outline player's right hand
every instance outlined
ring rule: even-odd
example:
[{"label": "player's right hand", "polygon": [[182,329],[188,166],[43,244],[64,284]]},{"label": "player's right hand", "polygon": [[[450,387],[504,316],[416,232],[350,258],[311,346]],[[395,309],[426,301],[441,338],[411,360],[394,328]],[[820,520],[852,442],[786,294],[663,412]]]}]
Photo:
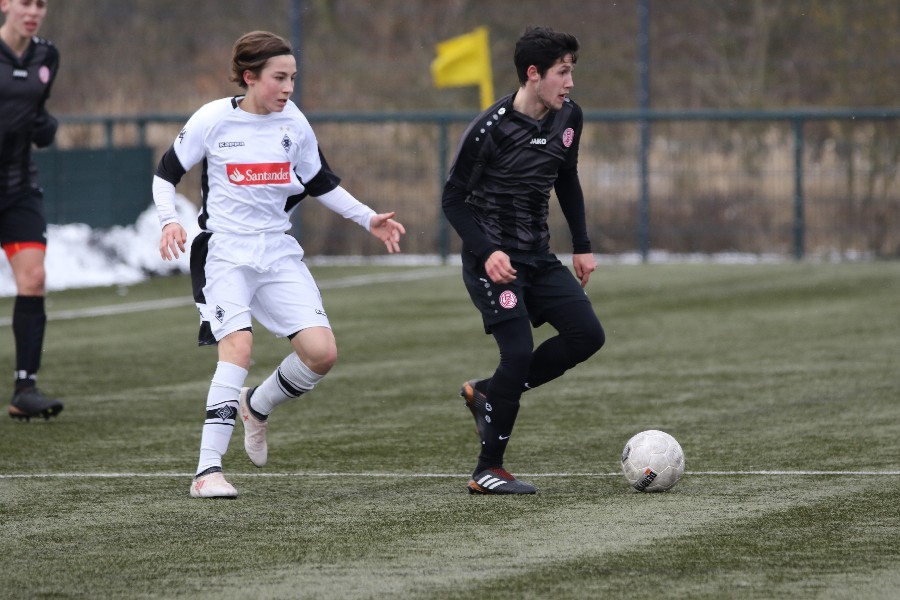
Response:
[{"label": "player's right hand", "polygon": [[165,260],[173,260],[179,258],[179,250],[183,255],[186,251],[187,232],[178,222],[168,223],[163,229],[160,242],[160,255]]},{"label": "player's right hand", "polygon": [[485,263],[485,271],[493,283],[510,283],[516,279],[516,271],[511,264],[509,257],[504,251],[497,250],[490,255]]}]

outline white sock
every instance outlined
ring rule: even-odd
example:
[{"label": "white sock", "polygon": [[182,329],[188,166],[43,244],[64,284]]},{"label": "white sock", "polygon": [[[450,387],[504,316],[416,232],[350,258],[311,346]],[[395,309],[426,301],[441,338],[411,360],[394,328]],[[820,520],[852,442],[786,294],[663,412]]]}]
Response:
[{"label": "white sock", "polygon": [[277,405],[310,391],[324,376],[314,372],[302,362],[296,353],[292,353],[283,360],[281,364],[252,394],[251,403],[254,410],[264,415],[270,414]]},{"label": "white sock", "polygon": [[206,406],[206,418],[202,431],[199,463],[197,470],[198,474],[212,467],[222,467],[222,457],[227,451],[238,410],[238,396],[248,373],[246,369],[230,363],[219,361],[209,389]]}]

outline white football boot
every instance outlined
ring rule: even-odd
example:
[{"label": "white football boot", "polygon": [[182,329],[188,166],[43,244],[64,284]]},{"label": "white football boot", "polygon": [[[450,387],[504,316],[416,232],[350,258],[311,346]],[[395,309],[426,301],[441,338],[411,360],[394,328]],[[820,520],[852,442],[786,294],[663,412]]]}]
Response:
[{"label": "white football boot", "polygon": [[255,388],[251,389],[246,387],[241,390],[239,397],[240,413],[244,428],[244,444],[245,450],[251,462],[258,467],[263,467],[267,462],[267,430],[268,424],[267,420],[260,420],[251,413],[249,406],[250,398]]},{"label": "white football boot", "polygon": [[191,484],[190,491],[191,497],[198,498],[235,498],[238,494],[237,490],[225,479],[222,471],[215,471],[194,478]]}]

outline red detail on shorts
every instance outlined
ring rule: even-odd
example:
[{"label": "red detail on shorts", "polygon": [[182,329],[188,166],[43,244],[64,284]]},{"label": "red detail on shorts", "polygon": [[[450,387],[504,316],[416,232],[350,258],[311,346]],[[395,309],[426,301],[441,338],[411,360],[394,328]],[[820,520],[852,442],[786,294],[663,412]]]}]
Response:
[{"label": "red detail on shorts", "polygon": [[517,304],[517,297],[512,291],[506,290],[500,294],[499,299],[500,306],[506,309],[510,309],[514,308]]},{"label": "red detail on shorts", "polygon": [[289,161],[280,163],[227,164],[226,169],[229,181],[236,185],[254,185],[287,184],[291,182]]},{"label": "red detail on shorts", "polygon": [[10,259],[19,252],[26,249],[37,249],[46,252],[46,244],[38,242],[11,242],[3,245],[2,247],[8,258]]}]

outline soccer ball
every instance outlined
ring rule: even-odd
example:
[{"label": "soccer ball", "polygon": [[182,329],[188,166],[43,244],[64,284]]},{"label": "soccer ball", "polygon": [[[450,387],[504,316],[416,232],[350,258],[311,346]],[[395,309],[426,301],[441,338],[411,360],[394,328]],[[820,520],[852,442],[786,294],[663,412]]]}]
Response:
[{"label": "soccer ball", "polygon": [[623,450],[621,460],[624,475],[633,488],[642,492],[657,492],[669,490],[678,482],[684,472],[685,464],[683,451],[679,443],[670,434],[657,430],[648,430],[637,434],[628,440]]}]

